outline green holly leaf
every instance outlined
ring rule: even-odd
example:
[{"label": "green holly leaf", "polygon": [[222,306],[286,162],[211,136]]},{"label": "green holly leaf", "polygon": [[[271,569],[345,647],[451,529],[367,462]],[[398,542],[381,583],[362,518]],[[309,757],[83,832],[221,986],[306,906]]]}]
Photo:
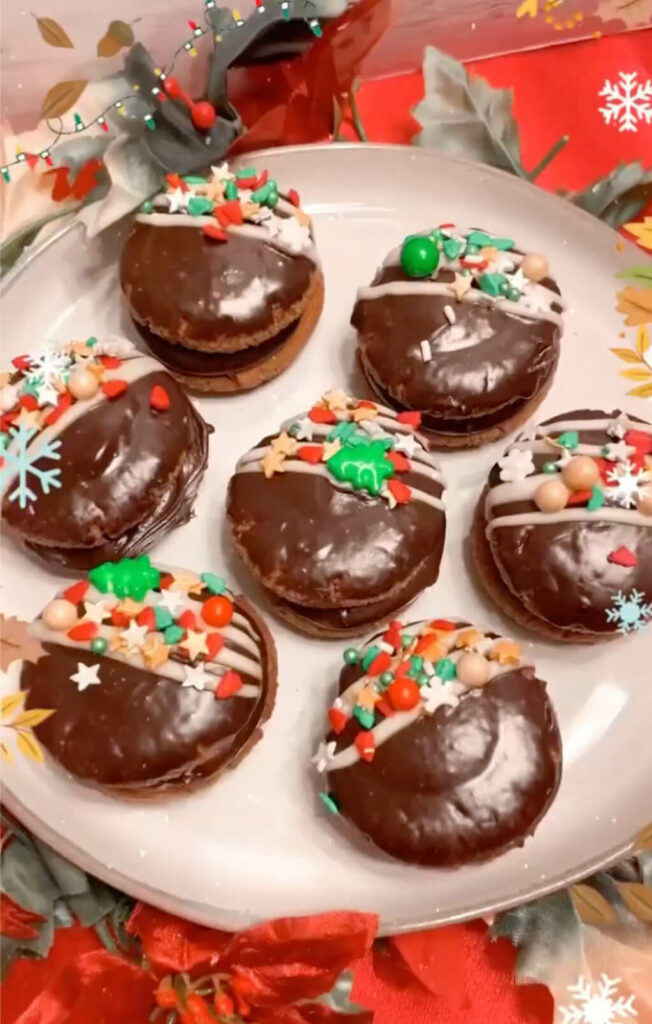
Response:
[{"label": "green holly leaf", "polygon": [[329,471],[338,481],[350,483],[355,490],[365,490],[371,495],[378,495],[385,480],[394,476],[394,466],[385,456],[386,446],[381,439],[357,444],[353,447],[343,447],[330,458],[326,464]]}]

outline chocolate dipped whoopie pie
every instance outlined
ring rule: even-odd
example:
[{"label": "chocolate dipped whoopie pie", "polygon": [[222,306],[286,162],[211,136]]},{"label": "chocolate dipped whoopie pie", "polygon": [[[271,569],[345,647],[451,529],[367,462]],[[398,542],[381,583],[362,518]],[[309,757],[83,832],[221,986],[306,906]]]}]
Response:
[{"label": "chocolate dipped whoopie pie", "polygon": [[642,629],[652,618],[652,425],[619,412],[580,410],[559,415],[520,435],[492,470],[477,507],[471,537],[474,561],[480,581],[502,610],[527,628],[552,639],[583,644],[610,639]]},{"label": "chocolate dipped whoopie pie", "polygon": [[309,217],[300,207],[298,194],[293,190],[281,196],[275,181],[251,168],[233,172],[225,163],[204,177],[167,175],[166,190],[145,203],[132,225],[121,259],[121,284],[131,314],[148,348],[186,386],[207,392],[236,392],[251,389],[276,376],[291,363],[311,335],[323,306],[324,288]]},{"label": "chocolate dipped whoopie pie", "polygon": [[138,352],[130,342],[123,338],[90,339],[49,347],[41,353],[14,358],[12,372],[3,375],[2,391],[0,491],[2,495],[2,521],[20,542],[47,563],[84,571],[104,560],[144,552],[177,525],[187,522],[207,463],[209,428],[174,378],[155,360]]},{"label": "chocolate dipped whoopie pie", "polygon": [[545,685],[514,642],[460,620],[437,619],[403,625],[396,621],[358,650],[347,648],[339,682],[339,694],[328,712],[329,732],[312,760],[324,778],[323,803],[330,812],[341,815],[387,854],[406,862],[434,866],[455,866],[488,859],[524,843],[551,805],[561,780],[561,737]]},{"label": "chocolate dipped whoopie pie", "polygon": [[343,636],[363,632],[369,625],[385,620],[437,580],[445,535],[444,481],[418,430],[418,414],[397,414],[373,402],[357,400],[336,389],[327,393],[309,412],[286,422],[275,435],[268,436],[241,458],[230,481],[227,498],[227,516],[236,549],[271,598],[276,612],[299,630],[316,636]]},{"label": "chocolate dipped whoopie pie", "polygon": [[54,712],[34,729],[39,740],[61,766],[81,781],[128,795],[145,796],[170,790],[181,791],[236,764],[261,736],[261,727],[272,712],[276,686],[276,654],[272,637],[256,610],[243,598],[232,593],[217,574],[155,568],[147,556],[100,565],[49,603],[29,629],[46,653],[34,663],[24,661],[19,684],[27,693],[25,707],[49,709]]},{"label": "chocolate dipped whoopie pie", "polygon": [[358,355],[369,384],[383,402],[400,411],[412,410],[421,412],[421,429],[433,445],[444,448],[468,448],[498,439],[524,422],[541,403],[551,384],[558,360],[564,303],[543,255],[518,252],[513,240],[447,224],[426,233],[411,236],[389,253],[370,285],[359,289],[351,321],[358,333]]}]

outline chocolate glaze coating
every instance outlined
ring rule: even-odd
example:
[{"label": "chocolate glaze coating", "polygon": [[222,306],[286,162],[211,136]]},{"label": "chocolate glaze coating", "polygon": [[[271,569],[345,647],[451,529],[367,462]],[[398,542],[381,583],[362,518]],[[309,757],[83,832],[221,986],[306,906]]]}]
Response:
[{"label": "chocolate glaze coating", "polygon": [[[348,631],[352,617],[355,628],[374,621],[379,617],[400,607],[437,578],[445,533],[445,513],[417,500],[391,509],[385,500],[362,493],[342,491],[321,475],[287,472],[268,479],[260,472],[235,473],[230,482],[227,497],[227,514],[236,547],[260,582],[284,602],[299,606],[297,613],[313,624],[318,632]],[[441,484],[412,471],[401,475],[405,484],[421,488],[438,497],[443,493]]]},{"label": "chocolate glaze coating", "polygon": [[[606,613],[617,591],[636,589],[652,600],[652,516],[647,526],[602,521],[598,510],[593,521],[537,524],[499,527],[488,538],[487,552],[499,574],[498,584],[505,590],[507,600],[515,600],[527,613],[546,627],[572,638],[605,639],[617,636],[617,623],[609,622]],[[586,419],[586,429],[579,431],[580,443],[603,445],[611,440],[604,430],[590,430],[590,420],[614,418],[618,414],[593,410],[571,411],[544,422],[547,426],[563,420]],[[610,563],[607,556],[621,547],[626,547],[637,556],[638,564],[632,568]],[[500,515],[537,512],[537,507],[531,500],[497,506]],[[490,478],[490,487],[500,483],[499,466],[494,466]],[[484,513],[480,509],[476,529],[486,529]],[[538,470],[549,456],[535,454],[534,461]]]},{"label": "chocolate glaze coating", "polygon": [[[375,391],[393,408],[422,411],[422,429],[440,434],[470,434],[484,430],[512,417],[531,402],[543,391],[555,370],[559,356],[560,327],[548,321],[522,319],[497,306],[455,301],[453,296],[416,295],[388,295],[371,300],[362,298],[355,303],[351,322],[358,332],[359,353],[364,371]],[[456,317],[455,326],[465,328],[469,335],[490,330],[494,333],[485,340],[447,350],[440,339],[451,327],[444,313],[444,306],[452,306]],[[378,285],[393,281],[410,281],[418,289],[419,283],[407,275],[398,263],[380,268],[371,284]],[[433,358],[424,364],[419,343],[425,338],[430,340]],[[453,282],[455,274],[450,269],[440,269],[436,280],[442,283]],[[541,282],[546,288],[560,292],[555,282],[549,278]]]},{"label": "chocolate glaze coating", "polygon": [[[276,657],[270,634],[249,604],[238,597],[235,607],[255,625],[263,652],[263,679],[260,699],[249,699],[236,696],[219,700],[209,691],[200,691],[132,665],[86,651],[45,643],[47,655],[34,664],[25,661],[21,676],[21,688],[28,691],[25,708],[55,708],[56,712],[34,730],[47,750],[67,771],[87,783],[140,795],[184,787],[210,777],[226,767],[233,767],[260,737],[260,727],[272,712],[276,686]],[[100,664],[101,685],[92,685],[80,692],[71,678],[80,662],[87,665]],[[243,683],[257,682],[245,673],[240,673]]]},{"label": "chocolate glaze coating", "polygon": [[[59,462],[61,487],[42,495],[22,509],[5,495],[2,505],[2,518],[41,559],[77,570],[89,568],[103,561],[143,553],[171,529],[187,521],[208,459],[208,428],[175,380],[161,369],[130,383],[125,393],[115,400],[106,400],[77,419],[60,434]],[[150,407],[149,396],[154,385],[163,386],[171,402],[168,411],[158,412]]]},{"label": "chocolate glaze coating", "polygon": [[[531,834],[555,797],[561,774],[561,741],[554,713],[543,682],[536,677],[532,668],[522,667],[491,680],[484,688],[464,694],[456,708],[439,707],[434,715],[422,717],[377,747],[372,763],[361,760],[350,766],[328,773],[328,789],[337,802],[341,814],[388,854],[407,862],[435,866],[454,866],[490,858],[522,843]],[[339,749],[349,746],[358,728],[353,720],[339,736],[329,735]],[[340,693],[363,674],[358,666],[346,667],[341,671]]]},{"label": "chocolate glaze coating", "polygon": [[[236,352],[276,335],[298,317],[315,269],[314,263],[306,255],[286,253],[267,241],[231,233],[228,242],[221,244],[208,240],[199,227],[157,226],[134,222],[123,251],[121,265],[121,284],[132,315],[136,321],[163,338],[186,346],[216,352]],[[275,287],[263,302],[238,319],[220,312],[221,301],[241,292],[257,278]]]}]

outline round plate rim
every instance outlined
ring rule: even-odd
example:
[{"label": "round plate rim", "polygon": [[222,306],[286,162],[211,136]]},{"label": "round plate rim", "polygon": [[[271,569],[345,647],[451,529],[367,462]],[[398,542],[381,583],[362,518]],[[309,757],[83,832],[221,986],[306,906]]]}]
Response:
[{"label": "round plate rim", "polygon": [[[512,189],[536,190],[543,203],[564,204],[571,218],[578,218],[606,236],[614,234],[614,230],[591,214],[557,195],[540,189],[531,182],[501,169],[466,159],[443,155],[428,149],[398,144],[342,142],[270,147],[249,152],[243,158],[247,160],[302,154],[308,152],[380,151],[409,153],[411,159],[433,161],[453,168],[457,166],[474,167],[485,176],[507,181]],[[545,896],[565,888],[595,872],[606,868],[634,852],[637,840],[635,836],[539,885],[519,891],[512,897],[491,901],[487,904],[462,907],[458,911],[398,924],[380,924],[379,936],[406,933],[487,916]],[[43,841],[47,842],[85,870],[116,887],[116,878],[124,891],[170,912],[212,927],[210,918],[223,912],[212,906],[213,915],[204,914],[201,905],[193,903],[194,912],[190,916],[181,906],[181,902],[158,889],[135,883],[113,868],[109,869],[65,837],[56,833],[29,811],[7,787],[3,786],[3,801],[10,811]],[[0,298],[4,295],[24,272],[53,245],[75,228],[84,228],[78,220],[63,226],[36,247],[32,244],[0,281]],[[623,239],[627,247],[638,253],[637,247],[629,240]],[[233,918],[233,912],[227,911],[222,916]]]}]

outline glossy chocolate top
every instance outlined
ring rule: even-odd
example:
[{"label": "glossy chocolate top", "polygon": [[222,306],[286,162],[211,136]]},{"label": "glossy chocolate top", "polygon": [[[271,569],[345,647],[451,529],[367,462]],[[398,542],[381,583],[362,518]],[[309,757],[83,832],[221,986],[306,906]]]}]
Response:
[{"label": "glossy chocolate top", "polygon": [[[529,319],[510,311],[508,304],[496,305],[487,297],[487,302],[456,301],[454,293],[420,294],[421,285],[433,280],[443,285],[454,283],[455,271],[444,266],[424,282],[408,276],[395,257],[378,270],[371,287],[404,281],[409,294],[379,294],[374,297],[358,297],[351,320],[358,333],[359,350],[365,371],[380,395],[399,408],[421,410],[423,429],[454,433],[467,433],[488,427],[511,416],[539,393],[554,371],[559,358],[560,326],[546,319]],[[548,277],[540,284],[558,294],[558,286]],[[425,361],[421,346],[424,339],[430,347],[431,357]]]},{"label": "glossy chocolate top", "polygon": [[132,314],[136,320],[160,336],[193,346],[222,352],[237,351],[275,335],[298,317],[316,266],[307,255],[281,250],[272,241],[229,233],[227,243],[214,242],[205,236],[200,227],[175,226],[171,215],[169,224],[161,225],[134,222],[123,251],[121,265],[121,284]]},{"label": "glossy chocolate top", "polygon": [[[369,734],[356,717],[350,717],[342,732],[331,732],[327,739],[335,744],[332,766],[327,768],[327,787],[341,814],[384,851],[402,860],[427,865],[456,865],[490,858],[511,847],[521,845],[547,810],[558,788],[561,771],[561,743],[555,716],[544,685],[529,665],[499,666],[498,674],[482,687],[466,690],[458,685],[451,705],[442,704],[429,714],[422,711],[383,741],[380,731],[370,761],[361,756],[333,771],[339,753]],[[340,695],[365,675],[360,665],[346,665],[340,674]],[[430,687],[455,687],[457,680],[445,684],[435,678]],[[391,713],[391,688],[382,693]],[[382,703],[375,716],[381,723],[386,712]],[[493,634],[487,634],[487,647],[496,639]],[[417,632],[412,624],[404,628],[411,634]]]},{"label": "glossy chocolate top", "polygon": [[[47,654],[35,664],[24,662],[20,687],[28,692],[25,707],[57,709],[36,731],[40,741],[65,769],[86,783],[143,793],[181,786],[211,776],[240,758],[260,736],[260,726],[272,712],[276,683],[276,658],[271,638],[252,607],[236,597],[236,611],[247,618],[255,638],[262,680],[241,669],[238,674],[243,685],[257,687],[259,697],[230,696],[220,699],[211,689],[199,690],[151,670],[87,650],[44,642]],[[99,666],[99,684],[80,689],[72,678],[82,666]],[[179,652],[172,655],[178,665],[188,664]]]},{"label": "glossy chocolate top", "polygon": [[[498,464],[492,470],[485,511],[491,552],[504,583],[530,613],[557,627],[578,634],[606,636],[629,630],[618,612],[617,595],[621,593],[626,601],[636,590],[640,595],[639,605],[651,607],[649,616],[633,617],[630,628],[642,627],[652,613],[652,494],[647,505],[642,504],[648,465],[652,465],[652,427],[633,417],[617,428],[619,413],[579,409],[542,423],[533,441],[517,442],[526,451],[532,451],[532,471],[508,490]],[[591,492],[574,492],[571,504],[557,514],[541,512],[533,496],[538,482],[559,478],[560,469],[544,472],[543,467],[557,462],[565,449],[546,443],[542,436],[565,437],[570,443],[577,442],[579,454],[592,454],[600,468],[598,504],[590,508]],[[634,476],[631,502],[627,502],[617,483],[626,460]],[[611,459],[601,454],[609,450]]]},{"label": "glossy chocolate top", "polygon": [[[176,381],[163,370],[155,371],[130,382],[125,392],[114,399],[104,400],[74,420],[60,435],[59,461],[61,487],[39,494],[23,508],[5,494],[2,506],[3,520],[43,557],[73,568],[86,568],[108,558],[135,554],[146,550],[173,527],[187,520],[208,460],[208,428]],[[161,412],[151,407],[150,398],[154,386],[163,388],[169,399],[169,408]]]},{"label": "glossy chocolate top", "polygon": [[[284,600],[320,610],[360,606],[385,600],[399,607],[401,595],[412,598],[411,585],[418,576],[421,587],[431,584],[437,576],[445,532],[445,516],[441,502],[444,487],[425,450],[417,445],[425,462],[396,453],[401,470],[386,482],[387,487],[405,488],[405,501],[394,502],[389,494],[373,493],[334,478],[319,452],[336,422],[335,416],[349,417],[353,409],[334,412],[332,423],[314,425],[320,432],[310,440],[299,440],[278,471],[267,477],[261,460],[286,433],[266,438],[239,462],[227,493],[227,513],[235,544],[250,569],[263,584]],[[387,412],[385,438],[392,436],[393,413]],[[358,428],[356,436],[366,437]]]}]

